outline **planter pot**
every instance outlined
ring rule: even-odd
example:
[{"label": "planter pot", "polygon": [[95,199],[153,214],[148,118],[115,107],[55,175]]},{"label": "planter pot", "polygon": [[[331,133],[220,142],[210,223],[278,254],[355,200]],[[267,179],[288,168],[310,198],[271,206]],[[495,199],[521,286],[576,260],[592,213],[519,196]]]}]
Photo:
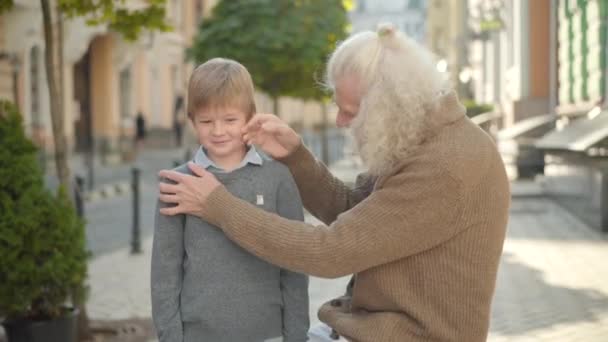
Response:
[{"label": "planter pot", "polygon": [[74,309],[69,311],[64,315],[58,318],[51,320],[43,320],[39,321],[31,320],[22,320],[6,322],[3,324],[5,328],[9,342],[77,342],[77,323],[78,311]]}]

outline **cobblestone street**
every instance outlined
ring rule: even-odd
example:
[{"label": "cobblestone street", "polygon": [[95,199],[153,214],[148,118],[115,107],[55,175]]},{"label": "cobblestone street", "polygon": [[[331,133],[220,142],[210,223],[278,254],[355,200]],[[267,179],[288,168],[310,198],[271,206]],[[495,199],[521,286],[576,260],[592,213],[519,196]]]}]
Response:
[{"label": "cobblestone street", "polygon": [[608,241],[600,233],[593,231],[551,201],[544,199],[515,199],[512,205],[508,236],[505,245],[499,273],[497,291],[494,301],[490,341],[608,341],[608,263]]}]

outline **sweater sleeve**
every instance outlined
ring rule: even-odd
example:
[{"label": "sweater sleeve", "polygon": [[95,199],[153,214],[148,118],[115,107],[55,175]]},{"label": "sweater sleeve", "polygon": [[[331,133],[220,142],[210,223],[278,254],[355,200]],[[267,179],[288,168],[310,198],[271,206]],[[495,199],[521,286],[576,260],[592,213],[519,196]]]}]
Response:
[{"label": "sweater sleeve", "polygon": [[329,226],[319,226],[293,221],[259,210],[253,206],[232,196],[222,187],[217,188],[209,197],[204,205],[203,212],[205,219],[222,228],[226,235],[247,250],[263,259],[287,269],[321,277],[332,278],[360,272],[378,265],[385,264],[432,248],[449,239],[466,226],[458,220],[462,214],[462,184],[441,167],[427,168],[406,167],[399,173],[386,179],[383,186],[353,208],[341,215]]},{"label": "sweater sleeve", "polygon": [[371,187],[369,183],[369,177],[358,177],[354,189],[350,188],[340,180],[332,175],[324,164],[316,159],[308,149],[302,144],[297,150],[288,157],[280,160],[283,163],[288,166],[295,180],[302,198],[304,205],[309,212],[326,224],[335,221],[338,215],[354,206],[366,197],[369,193],[368,189]]},{"label": "sweater sleeve", "polygon": [[151,292],[153,320],[160,342],[178,342],[183,341],[183,331],[180,307],[180,295],[182,287],[182,277],[184,250],[184,243],[183,239],[185,215],[169,216],[160,214],[159,209],[167,205],[162,202],[158,201],[156,210],[151,267]]},{"label": "sweater sleeve", "polygon": [[[304,274],[283,269],[281,269],[280,274],[281,289],[283,304],[283,336],[285,342],[302,342],[307,341],[307,334],[309,327],[308,277]],[[297,187],[291,175],[288,171],[284,180],[279,184],[277,194],[277,213],[282,217],[293,220],[300,221],[304,220],[302,204]]]}]

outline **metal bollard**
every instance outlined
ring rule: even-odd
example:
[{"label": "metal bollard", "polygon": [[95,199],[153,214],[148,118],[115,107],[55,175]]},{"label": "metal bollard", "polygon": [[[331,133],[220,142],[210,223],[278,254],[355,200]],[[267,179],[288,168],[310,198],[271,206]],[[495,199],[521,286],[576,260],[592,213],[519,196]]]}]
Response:
[{"label": "metal bollard", "polygon": [[80,176],[76,176],[75,179],[76,185],[74,189],[75,196],[74,197],[75,201],[75,205],[77,213],[80,218],[84,218],[85,213],[84,212],[84,200],[83,196],[84,192],[85,181],[84,177]]},{"label": "metal bollard", "polygon": [[92,191],[94,186],[94,176],[95,178],[94,169],[94,157],[93,152],[94,151],[90,150],[86,152],[85,161],[87,169],[88,187],[88,191]]},{"label": "metal bollard", "polygon": [[140,228],[140,200],[139,202],[140,195],[139,191],[140,179],[140,169],[136,167],[132,167],[132,185],[133,207],[133,220],[132,233],[131,250],[131,254],[137,254],[141,253]]}]

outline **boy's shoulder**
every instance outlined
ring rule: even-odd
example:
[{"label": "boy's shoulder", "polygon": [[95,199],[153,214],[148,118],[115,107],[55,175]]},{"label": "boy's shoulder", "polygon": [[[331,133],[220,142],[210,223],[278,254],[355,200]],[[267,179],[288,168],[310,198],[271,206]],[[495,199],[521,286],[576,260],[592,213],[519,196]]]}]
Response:
[{"label": "boy's shoulder", "polygon": [[174,168],[173,171],[176,171],[180,173],[192,175],[193,173],[188,166],[187,162]]},{"label": "boy's shoulder", "polygon": [[[190,169],[186,163],[183,164],[178,166],[172,169],[172,171],[176,171],[180,173],[191,175],[193,175],[192,171]],[[166,183],[174,183],[174,182],[166,178],[160,178],[160,181]]]},{"label": "boy's shoulder", "polygon": [[288,167],[282,163],[264,154],[259,153],[263,160],[262,166],[262,170],[269,175],[272,175],[273,177],[277,177],[282,179],[286,177],[291,177],[291,173]]},{"label": "boy's shoulder", "polygon": [[192,173],[192,172],[188,166],[188,163],[183,163],[183,164],[178,166],[173,169],[173,171],[176,171],[180,173],[183,173],[191,175]]}]

